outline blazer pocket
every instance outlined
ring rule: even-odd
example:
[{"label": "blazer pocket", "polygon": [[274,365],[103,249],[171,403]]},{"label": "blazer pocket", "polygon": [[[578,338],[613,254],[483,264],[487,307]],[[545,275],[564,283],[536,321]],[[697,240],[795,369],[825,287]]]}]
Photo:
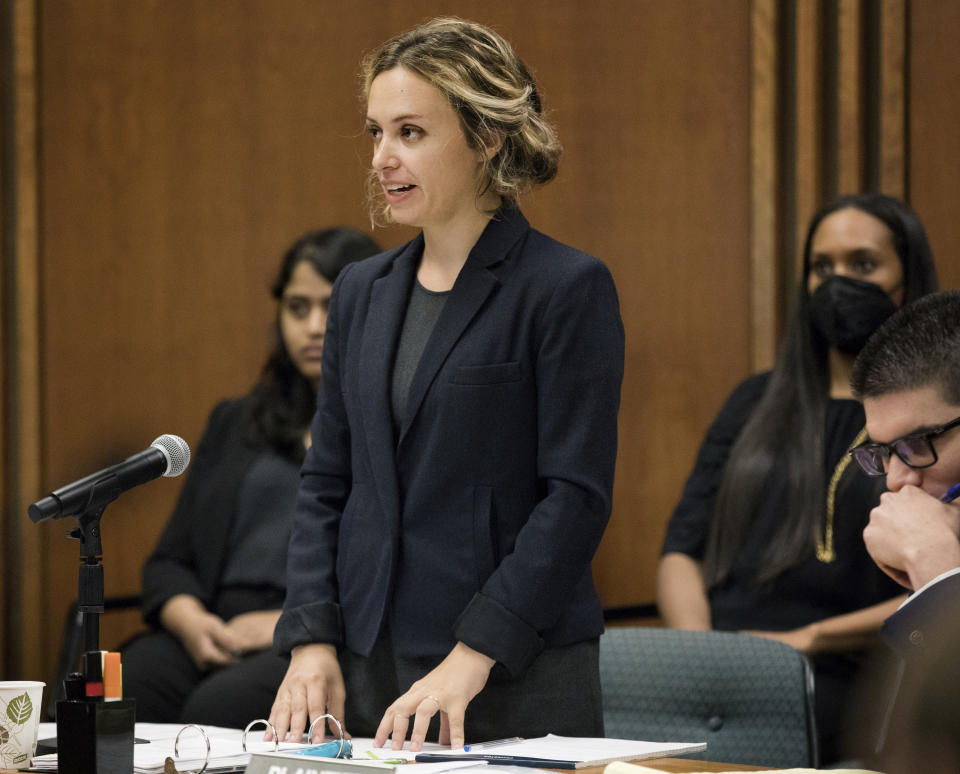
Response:
[{"label": "blazer pocket", "polygon": [[522,380],[522,364],[518,361],[484,365],[464,366],[456,367],[451,379],[451,383],[466,385],[482,385],[513,382]]}]

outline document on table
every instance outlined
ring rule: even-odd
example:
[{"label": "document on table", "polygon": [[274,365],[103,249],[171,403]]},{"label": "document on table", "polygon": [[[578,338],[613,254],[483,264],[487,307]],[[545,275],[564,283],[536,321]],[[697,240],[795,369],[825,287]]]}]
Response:
[{"label": "document on table", "polygon": [[[604,769],[604,774],[665,774],[661,770],[646,766],[623,763],[612,763]],[[753,774],[822,774],[826,770],[806,768],[792,768],[790,769],[771,769],[754,771]],[[856,769],[830,769],[828,774],[881,774],[877,771]],[[716,774],[738,774],[738,772],[716,772]]]},{"label": "document on table", "polygon": [[497,765],[508,765],[547,768],[576,769],[603,765],[614,761],[639,760],[676,756],[705,751],[707,746],[705,742],[687,742],[665,743],[603,738],[564,737],[550,734],[544,737],[520,740],[492,746],[488,753],[483,744],[473,745],[471,750],[452,750],[441,753],[426,753],[415,756],[418,762],[431,762],[443,760],[475,760]]},{"label": "document on table", "polygon": [[[294,750],[276,753],[268,751],[252,754],[245,774],[270,774],[279,771],[285,764],[289,772],[299,771],[306,774],[395,774],[414,761],[418,753],[410,751],[408,741],[401,750],[394,750],[389,747],[374,747],[374,739],[354,737],[351,741],[354,755],[350,759],[310,757],[307,750]],[[463,760],[457,759],[431,763],[421,763],[416,766],[416,774],[437,774],[455,769],[482,766],[486,769],[486,763],[469,759]],[[433,743],[424,743],[423,751],[429,753],[448,753],[451,748]]]}]

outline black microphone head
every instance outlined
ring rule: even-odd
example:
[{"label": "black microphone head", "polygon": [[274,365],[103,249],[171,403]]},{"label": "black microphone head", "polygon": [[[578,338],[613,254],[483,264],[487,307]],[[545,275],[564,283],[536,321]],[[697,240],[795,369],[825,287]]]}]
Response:
[{"label": "black microphone head", "polygon": [[160,436],[151,443],[151,447],[156,448],[162,452],[167,461],[167,469],[162,475],[166,477],[176,477],[185,471],[190,461],[190,449],[185,440],[176,435],[165,434]]}]

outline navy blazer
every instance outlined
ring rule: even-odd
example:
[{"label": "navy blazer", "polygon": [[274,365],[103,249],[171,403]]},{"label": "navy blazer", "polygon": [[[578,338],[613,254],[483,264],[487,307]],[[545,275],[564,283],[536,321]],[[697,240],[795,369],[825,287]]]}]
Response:
[{"label": "navy blazer", "polygon": [[938,635],[941,639],[950,628],[944,626],[945,620],[952,620],[960,602],[960,573],[955,573],[926,588],[923,592],[913,597],[885,621],[882,630],[882,635],[887,644],[907,660],[914,660],[938,643]]},{"label": "navy blazer", "polygon": [[505,209],[492,219],[472,250],[447,299],[411,382],[405,419],[396,438],[391,417],[391,371],[411,289],[424,247],[422,235],[400,248],[346,267],[335,285],[325,338],[322,380],[312,446],[305,459],[289,554],[287,597],[274,641],[281,653],[308,642],[333,642],[366,656],[387,621],[393,650],[404,657],[445,654],[460,640],[520,674],[544,647],[557,647],[598,636],[603,630],[602,613],[589,566],[609,518],[616,451],[617,417],[623,371],[624,337],[615,287],[608,269],[598,260],[533,230],[518,209]]}]

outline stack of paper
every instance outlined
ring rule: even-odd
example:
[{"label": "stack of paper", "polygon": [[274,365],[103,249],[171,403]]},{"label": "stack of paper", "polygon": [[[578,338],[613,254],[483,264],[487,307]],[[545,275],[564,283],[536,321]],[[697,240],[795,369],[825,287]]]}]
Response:
[{"label": "stack of paper", "polygon": [[[661,770],[644,766],[615,762],[604,769],[604,774],[664,774]],[[816,774],[825,770],[806,768],[792,768],[790,769],[772,769],[756,770],[753,774]],[[881,774],[877,771],[857,769],[830,769],[828,774]],[[737,772],[716,772],[716,774],[737,774]]]},{"label": "stack of paper", "polygon": [[452,760],[456,759],[485,761],[491,764],[558,769],[576,769],[603,765],[616,761],[640,760],[681,755],[704,751],[707,746],[705,742],[689,742],[663,743],[605,738],[564,737],[550,734],[544,737],[514,741],[504,744],[498,744],[488,752],[484,744],[474,745],[468,750],[452,750],[442,754],[423,754],[416,757],[416,761]]},{"label": "stack of paper", "polygon": [[417,760],[416,773],[422,774],[478,765],[558,769],[577,769],[600,765],[619,760],[637,760],[675,756],[704,751],[707,743],[661,743],[601,738],[581,738],[550,735],[534,739],[474,744],[467,749],[455,750],[427,744],[421,753],[411,753],[406,749],[395,751],[385,748],[372,748],[369,740],[354,740],[354,760],[311,759],[298,752],[253,754],[246,774],[269,774],[276,771],[281,764],[297,764],[295,769],[304,772],[347,772],[355,774],[373,770],[381,774],[394,773],[412,759]]},{"label": "stack of paper", "polygon": [[[273,743],[262,742],[263,729],[252,730],[247,739],[247,753],[242,748],[242,730],[202,726],[210,745],[207,772],[245,771],[249,774],[268,774],[279,762],[297,763],[302,771],[363,772],[385,774],[415,759],[417,774],[428,774],[460,768],[481,765],[576,769],[625,760],[639,760],[695,753],[706,749],[706,743],[660,743],[601,738],[583,738],[549,735],[541,738],[476,744],[465,750],[454,750],[434,744],[425,744],[422,753],[411,753],[406,744],[402,750],[394,751],[388,747],[374,748],[371,739],[352,739],[354,759],[311,758],[297,752],[312,746],[306,744],[282,743],[278,754]],[[172,758],[178,770],[196,770],[202,767],[206,754],[206,744],[197,728],[190,727],[180,735],[179,756],[175,755],[175,741],[183,726],[176,724],[136,723],[135,738],[147,741],[134,745],[134,773],[139,774],[163,774],[165,761]],[[31,767],[43,771],[57,771],[57,755],[50,754],[34,757]],[[41,724],[40,737],[55,734],[55,724]]]},{"label": "stack of paper", "polygon": [[[408,741],[401,750],[392,750],[389,746],[377,748],[371,738],[352,738],[353,757],[349,759],[315,758],[308,755],[308,750],[273,752],[260,752],[252,755],[245,774],[270,774],[279,770],[285,765],[293,772],[299,771],[303,774],[341,772],[348,774],[390,774],[413,762],[420,753],[410,752]],[[425,763],[416,765],[416,774],[437,774],[455,769],[483,765],[477,761],[468,759],[433,763]],[[449,752],[450,748],[433,743],[424,743],[422,752],[439,754]]]}]

